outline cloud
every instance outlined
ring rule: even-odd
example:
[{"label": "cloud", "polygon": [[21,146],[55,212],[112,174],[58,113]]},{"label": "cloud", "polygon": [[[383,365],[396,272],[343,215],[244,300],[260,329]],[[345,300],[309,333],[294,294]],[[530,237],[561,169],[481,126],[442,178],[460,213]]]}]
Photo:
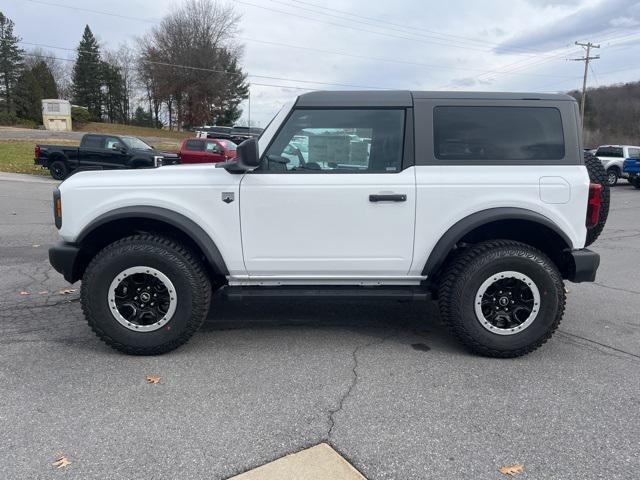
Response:
[{"label": "cloud", "polygon": [[[601,0],[596,3],[578,8],[568,15],[530,31],[515,36],[504,42],[496,49],[496,53],[505,48],[525,48],[548,49],[560,48],[575,40],[592,39],[597,40],[597,36],[609,31],[613,28],[624,28],[640,24],[640,0]],[[535,3],[544,4],[560,4],[569,5],[569,2],[546,2],[542,1]]]}]

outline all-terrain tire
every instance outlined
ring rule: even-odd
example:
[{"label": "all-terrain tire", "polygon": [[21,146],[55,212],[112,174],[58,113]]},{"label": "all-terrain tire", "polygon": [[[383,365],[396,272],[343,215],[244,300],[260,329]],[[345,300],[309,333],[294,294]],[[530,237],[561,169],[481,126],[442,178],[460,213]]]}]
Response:
[{"label": "all-terrain tire", "polygon": [[[154,355],[168,352],[186,343],[205,321],[208,313],[212,292],[211,283],[202,263],[194,253],[176,240],[164,236],[149,234],[138,234],[121,239],[107,246],[94,257],[88,266],[82,278],[81,295],[82,308],[89,325],[99,338],[113,348],[122,352],[135,355]],[[126,327],[111,310],[109,299],[110,286],[125,270],[141,266],[149,268],[167,277],[175,288],[175,310],[166,323],[152,331],[135,331],[132,325]]]},{"label": "all-terrain tire", "polygon": [[53,179],[58,180],[64,180],[69,174],[69,169],[67,165],[64,161],[60,160],[56,160],[49,165],[49,170],[51,175]]},{"label": "all-terrain tire", "polygon": [[589,246],[595,242],[601,233],[605,226],[608,216],[610,204],[610,187],[608,182],[607,173],[599,159],[594,156],[586,156],[584,161],[588,172],[591,183],[596,183],[602,185],[601,202],[598,224],[593,227],[587,229],[585,246]]},{"label": "all-terrain tire", "polygon": [[[563,280],[555,264],[542,252],[526,244],[508,240],[492,240],[467,247],[447,265],[440,280],[439,291],[439,303],[441,318],[466,348],[477,354],[490,357],[508,358],[521,356],[533,351],[546,342],[558,327],[563,315],[566,301]],[[535,285],[539,292],[540,301],[539,310],[531,323],[520,331],[500,329],[501,334],[483,325],[476,312],[476,304],[481,287],[494,276],[498,277],[505,272],[515,272],[526,275]]]}]

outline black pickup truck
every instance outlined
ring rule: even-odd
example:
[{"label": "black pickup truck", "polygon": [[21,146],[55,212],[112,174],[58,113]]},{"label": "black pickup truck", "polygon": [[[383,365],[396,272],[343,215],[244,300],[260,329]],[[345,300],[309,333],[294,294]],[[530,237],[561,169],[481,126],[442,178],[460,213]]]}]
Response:
[{"label": "black pickup truck", "polygon": [[36,144],[34,163],[49,170],[53,179],[62,180],[75,171],[84,170],[151,168],[163,165],[179,163],[179,157],[175,154],[157,151],[151,146],[136,137],[92,134],[85,134],[82,139],[79,147]]}]

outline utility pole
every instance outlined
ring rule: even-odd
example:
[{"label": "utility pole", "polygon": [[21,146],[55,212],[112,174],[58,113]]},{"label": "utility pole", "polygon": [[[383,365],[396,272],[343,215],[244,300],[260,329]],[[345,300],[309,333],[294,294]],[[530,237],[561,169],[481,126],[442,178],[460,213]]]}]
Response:
[{"label": "utility pole", "polygon": [[592,60],[596,60],[600,58],[599,54],[595,56],[590,56],[590,52],[593,47],[599,49],[601,45],[596,45],[590,42],[585,43],[577,42],[576,40],[575,44],[582,47],[586,50],[586,54],[583,58],[570,59],[576,61],[584,61],[585,65],[584,71],[582,92],[581,101],[581,117],[582,127],[584,130],[584,118],[586,102],[586,91],[587,79],[589,63]]},{"label": "utility pole", "polygon": [[251,98],[250,85],[248,88],[248,127],[251,127]]}]

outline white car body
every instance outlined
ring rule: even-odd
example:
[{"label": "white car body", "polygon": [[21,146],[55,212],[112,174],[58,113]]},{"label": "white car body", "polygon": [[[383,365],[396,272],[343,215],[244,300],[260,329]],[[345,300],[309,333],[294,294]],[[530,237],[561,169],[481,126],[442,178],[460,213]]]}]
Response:
[{"label": "white car body", "polygon": [[[178,213],[198,224],[216,245],[227,268],[226,277],[230,285],[334,284],[339,285],[416,285],[426,279],[425,265],[439,240],[457,223],[477,213],[500,208],[519,209],[541,215],[565,235],[569,249],[578,250],[584,247],[586,234],[585,219],[589,189],[589,177],[583,164],[503,165],[421,165],[416,152],[416,164],[394,173],[360,173],[345,175],[286,175],[274,173],[233,173],[213,165],[184,165],[132,171],[98,171],[77,173],[61,184],[62,218],[60,233],[64,241],[73,244],[96,219],[117,209],[145,206],[160,208]],[[575,105],[563,97],[565,111],[565,149],[573,155],[582,155]],[[290,103],[278,113],[258,141],[260,156],[264,153],[295,106]],[[369,194],[404,194],[407,200],[400,203],[371,203]],[[434,94],[415,99],[416,103],[440,102],[448,98]],[[526,97],[523,101],[546,105],[556,102],[554,95],[535,100]],[[513,103],[521,100],[514,94],[504,100]],[[226,202],[220,200],[231,193],[235,201]],[[487,103],[492,97],[484,97],[478,101]]]}]

